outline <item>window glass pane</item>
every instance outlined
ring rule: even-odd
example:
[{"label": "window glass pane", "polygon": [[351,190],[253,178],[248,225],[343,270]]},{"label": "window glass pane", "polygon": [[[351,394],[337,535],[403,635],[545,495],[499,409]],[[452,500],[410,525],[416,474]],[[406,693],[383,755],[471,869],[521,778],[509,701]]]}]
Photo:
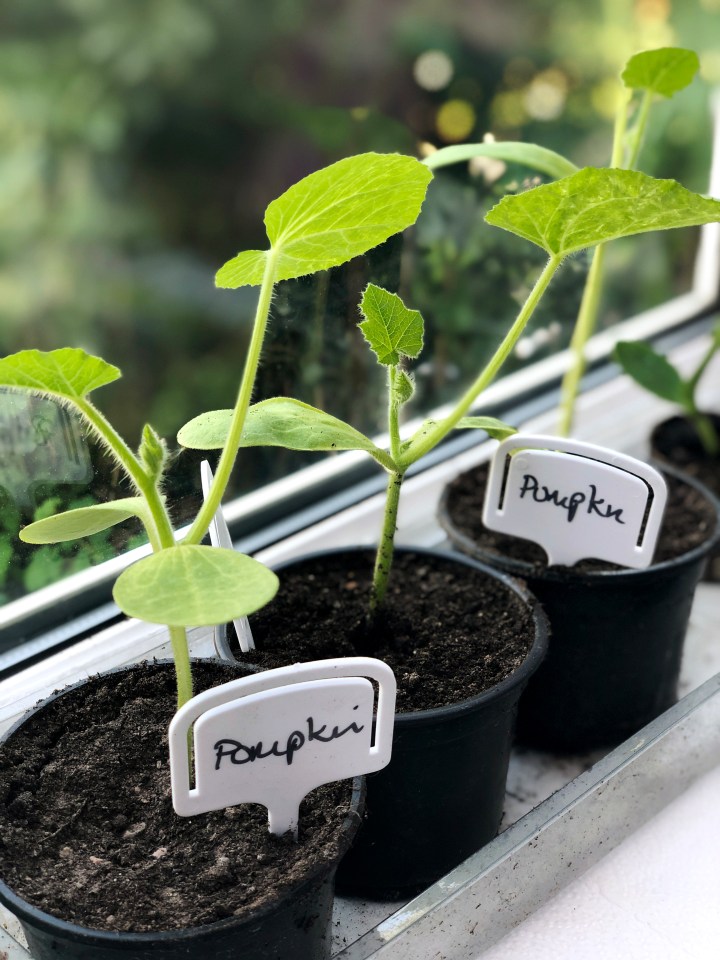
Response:
[{"label": "window glass pane", "polygon": [[[708,86],[720,80],[717,3],[706,0],[644,0],[635,4],[544,0],[427,3],[411,0],[340,4],[303,0],[259,4],[246,0],[150,0],[146,3],[7,0],[0,46],[0,127],[5,146],[0,162],[1,250],[0,351],[80,345],[122,368],[123,379],[99,391],[96,400],[129,443],[136,444],[145,421],[170,439],[187,419],[204,410],[232,405],[254,310],[255,292],[214,290],[213,271],[239,250],[265,246],[262,213],[268,202],[305,174],[340,157],[367,150],[420,153],[461,140],[520,139],[539,142],[585,165],[608,163],[617,72],[627,55],[644,47],[679,44],[699,49],[704,77],[673,101],[658,103],[642,157],[643,169],[706,190],[710,151]],[[279,286],[255,399],[286,393],[313,403],[373,434],[384,429],[384,379],[356,328],[359,293],[369,279],[400,292],[426,316],[426,346],[417,364],[416,414],[453,398],[494,349],[544,259],[539,250],[483,223],[483,215],[504,192],[532,184],[528,170],[487,161],[439,171],[416,229],[341,269]],[[92,439],[83,436],[73,416],[47,402],[0,395],[0,599],[4,602],[139,542],[132,523],[79,547],[27,548],[17,541],[18,526],[54,510],[129,493]],[[697,237],[684,231],[612,245],[603,323],[612,323],[689,288]],[[506,371],[566,346],[588,261],[579,255],[565,266]],[[272,449],[243,453],[233,490],[241,493],[316,459]],[[178,522],[197,502],[197,456],[175,454],[168,489],[179,498]]]}]

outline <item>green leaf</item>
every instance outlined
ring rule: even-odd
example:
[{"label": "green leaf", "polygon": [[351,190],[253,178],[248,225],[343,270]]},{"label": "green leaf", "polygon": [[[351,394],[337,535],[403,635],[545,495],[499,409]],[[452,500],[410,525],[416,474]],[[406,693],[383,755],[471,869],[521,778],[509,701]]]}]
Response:
[{"label": "green leaf", "polygon": [[416,358],[421,351],[423,344],[423,320],[419,311],[407,309],[400,297],[370,283],[365,290],[360,305],[361,312],[366,319],[359,324],[365,338],[381,364],[395,366],[399,363],[401,356]]},{"label": "green leaf", "polygon": [[673,180],[658,180],[639,172],[616,169],[585,168],[572,176],[551,184],[542,185],[518,195],[503,198],[486,216],[487,223],[507,230],[536,244],[552,256],[562,257],[585,248],[617,238],[655,230],[675,228],[720,221],[720,202],[690,192]]},{"label": "green leaf", "polygon": [[[276,446],[294,450],[310,451],[365,450],[384,465],[393,466],[389,456],[361,433],[346,423],[312,406],[290,398],[269,398],[249,408],[240,445],[244,447]],[[223,448],[228,433],[232,414],[232,410],[218,410],[201,414],[183,426],[178,435],[178,441],[183,447],[206,450]]]},{"label": "green leaf", "polygon": [[627,88],[648,90],[668,98],[689,85],[698,71],[700,66],[697,54],[693,51],[680,48],[669,47],[641,52],[631,57],[621,75],[624,84]]},{"label": "green leaf", "polygon": [[634,379],[641,386],[660,397],[680,405],[686,405],[688,394],[687,387],[680,375],[664,356],[658,353],[650,346],[642,342],[633,342],[621,341],[616,344],[613,353],[614,358],[626,373]]},{"label": "green leaf", "polygon": [[432,170],[456,163],[469,161],[475,157],[486,157],[522,165],[555,179],[566,177],[578,171],[578,167],[560,154],[546,148],[533,144],[506,141],[501,142],[451,145],[438,150],[422,161]]},{"label": "green leaf", "polygon": [[76,401],[85,397],[93,390],[117,380],[121,375],[119,369],[79,348],[63,348],[51,351],[25,350],[0,359],[0,386],[27,390],[37,394],[54,396],[64,400]]},{"label": "green leaf", "polygon": [[408,373],[402,370],[397,369],[393,389],[393,401],[396,405],[401,406],[408,402],[414,394],[415,390],[414,381]]},{"label": "green leaf", "polygon": [[224,265],[215,277],[217,286],[234,288],[244,285],[256,285],[261,283],[268,257],[273,256],[273,281],[287,280],[339,265],[354,257],[362,254],[414,223],[419,214],[432,173],[419,160],[403,155],[366,153],[339,161],[304,178],[268,206],[264,219],[272,252],[248,251],[240,254]]},{"label": "green leaf", "polygon": [[[493,417],[473,416],[463,418],[456,424],[454,429],[482,429],[492,438],[501,440],[516,433],[517,429]],[[415,451],[417,447],[439,421],[433,420],[425,420],[414,435],[401,445],[402,461],[404,467],[406,468],[415,462]]]},{"label": "green leaf", "polygon": [[496,418],[481,416],[463,417],[456,426],[455,429],[480,429],[484,431],[493,439],[502,440],[517,433],[517,429],[510,425]]},{"label": "green leaf", "polygon": [[115,501],[79,508],[44,518],[25,526],[19,534],[21,540],[27,543],[38,544],[48,544],[74,540],[97,533],[135,516],[142,518],[147,515],[147,506],[141,497],[119,499]]},{"label": "green leaf", "polygon": [[153,623],[187,627],[219,624],[247,615],[261,608],[273,598],[279,585],[277,576],[258,561],[232,550],[199,545],[178,545],[161,551],[139,561],[123,572],[116,582],[113,594],[115,600],[125,614]]}]

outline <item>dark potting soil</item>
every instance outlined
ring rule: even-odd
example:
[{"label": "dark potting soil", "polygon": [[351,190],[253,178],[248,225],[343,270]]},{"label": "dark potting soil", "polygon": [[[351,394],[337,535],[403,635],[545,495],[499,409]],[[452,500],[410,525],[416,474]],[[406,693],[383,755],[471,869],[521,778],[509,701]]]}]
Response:
[{"label": "dark potting soil", "polygon": [[[668,419],[656,427],[652,435],[653,455],[677,467],[698,480],[717,496],[720,496],[720,456],[710,456],[703,447],[694,426],[684,417],[677,416]],[[720,436],[720,415],[709,415],[719,436]]]},{"label": "dark potting soil", "polygon": [[[273,900],[275,891],[289,888],[341,853],[339,827],[349,812],[350,781],[318,788],[301,805],[299,841],[268,834],[266,808],[249,804],[189,817],[176,816],[171,803],[167,729],[175,709],[175,682],[172,667],[147,664],[128,672],[97,678],[60,698],[29,720],[0,749],[0,875],[12,890],[37,907],[60,918],[94,929],[138,932],[183,929],[249,913]],[[194,672],[197,690],[214,686],[243,672],[196,662]]]},{"label": "dark potting soil", "polygon": [[514,671],[525,658],[534,640],[534,625],[530,611],[519,597],[499,580],[462,563],[425,554],[398,553],[394,560],[389,588],[381,616],[369,627],[367,616],[374,557],[371,552],[349,552],[309,558],[298,568],[279,571],[281,586],[276,598],[250,620],[257,649],[243,658],[265,669],[294,662],[341,656],[374,656],[387,662],[395,672],[398,684],[397,710],[407,712],[454,704],[489,689]]},{"label": "dark potting soil", "polygon": [[[506,557],[529,563],[538,571],[546,568],[546,555],[543,549],[533,542],[486,529],[482,521],[482,512],[489,465],[485,463],[459,476],[449,485],[446,502],[448,515],[454,526],[484,549]],[[705,542],[714,530],[716,519],[712,505],[693,487],[666,474],[668,489],[668,500],[654,558],[656,563],[680,556]],[[573,569],[588,572],[618,570],[623,568],[605,561],[586,559],[574,565]]]}]

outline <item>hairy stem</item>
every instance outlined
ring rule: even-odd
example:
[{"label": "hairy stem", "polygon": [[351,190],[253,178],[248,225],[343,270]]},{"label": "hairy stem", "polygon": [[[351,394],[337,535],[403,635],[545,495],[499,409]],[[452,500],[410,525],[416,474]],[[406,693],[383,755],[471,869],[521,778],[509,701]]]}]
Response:
[{"label": "hairy stem", "polygon": [[255,316],[254,326],[228,436],[223,449],[208,496],[185,538],[184,543],[195,544],[200,542],[207,531],[214,515],[220,505],[229,480],[239,447],[247,413],[250,404],[267,325],[274,286],[275,264],[275,253],[271,249],[268,253]]},{"label": "hairy stem", "polygon": [[627,169],[631,170],[635,168],[644,139],[654,94],[651,90],[646,90],[642,99],[637,121],[633,127],[630,145],[630,150],[626,165]]},{"label": "hairy stem", "polygon": [[177,706],[179,710],[193,695],[193,686],[187,635],[185,627],[170,626],[169,630],[177,681]]},{"label": "hairy stem", "polygon": [[376,554],[370,603],[370,619],[374,618],[386,595],[393,560],[394,540],[396,529],[400,495],[404,474],[399,472],[394,472],[389,475],[387,487],[384,517],[379,546]]},{"label": "hairy stem", "polygon": [[552,256],[541,273],[512,326],[489,362],[460,400],[452,412],[444,419],[433,425],[419,442],[413,445],[411,456],[403,455],[399,459],[404,470],[431,450],[451,431],[470,409],[484,389],[492,382],[515,346],[562,261],[561,256]]}]

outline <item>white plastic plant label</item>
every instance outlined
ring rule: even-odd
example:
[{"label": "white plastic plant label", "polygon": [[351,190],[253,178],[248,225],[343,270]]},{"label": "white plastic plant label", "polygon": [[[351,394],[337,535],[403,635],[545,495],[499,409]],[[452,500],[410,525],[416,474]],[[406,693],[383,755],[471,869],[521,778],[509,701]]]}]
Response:
[{"label": "white plastic plant label", "polygon": [[549,565],[571,565],[583,558],[599,559],[630,567],[643,568],[651,564],[667,496],[666,485],[660,473],[642,461],[593,444],[549,436],[535,436],[516,434],[500,444],[492,460],[482,519],[487,528],[537,542],[546,551]]},{"label": "white plastic plant label", "polygon": [[[317,661],[271,670],[229,682],[195,696],[178,711],[170,724],[169,735],[172,795],[175,812],[184,817],[245,802],[261,803],[268,808],[270,832],[280,835],[290,830],[296,832],[300,802],[313,789],[322,784],[379,770],[390,761],[394,722],[396,683],[392,670],[380,660],[360,657]],[[188,732],[193,729],[194,782],[191,786],[188,752]],[[374,693],[372,679],[379,688],[376,722],[373,729]]]},{"label": "white plastic plant label", "polygon": [[[214,516],[209,528],[209,533],[212,546],[233,549],[233,544],[221,507],[219,507]],[[241,651],[246,653],[255,649],[254,639],[247,616],[233,620]],[[201,480],[203,497],[207,498],[213,479],[213,473],[208,461],[201,461]]]}]

